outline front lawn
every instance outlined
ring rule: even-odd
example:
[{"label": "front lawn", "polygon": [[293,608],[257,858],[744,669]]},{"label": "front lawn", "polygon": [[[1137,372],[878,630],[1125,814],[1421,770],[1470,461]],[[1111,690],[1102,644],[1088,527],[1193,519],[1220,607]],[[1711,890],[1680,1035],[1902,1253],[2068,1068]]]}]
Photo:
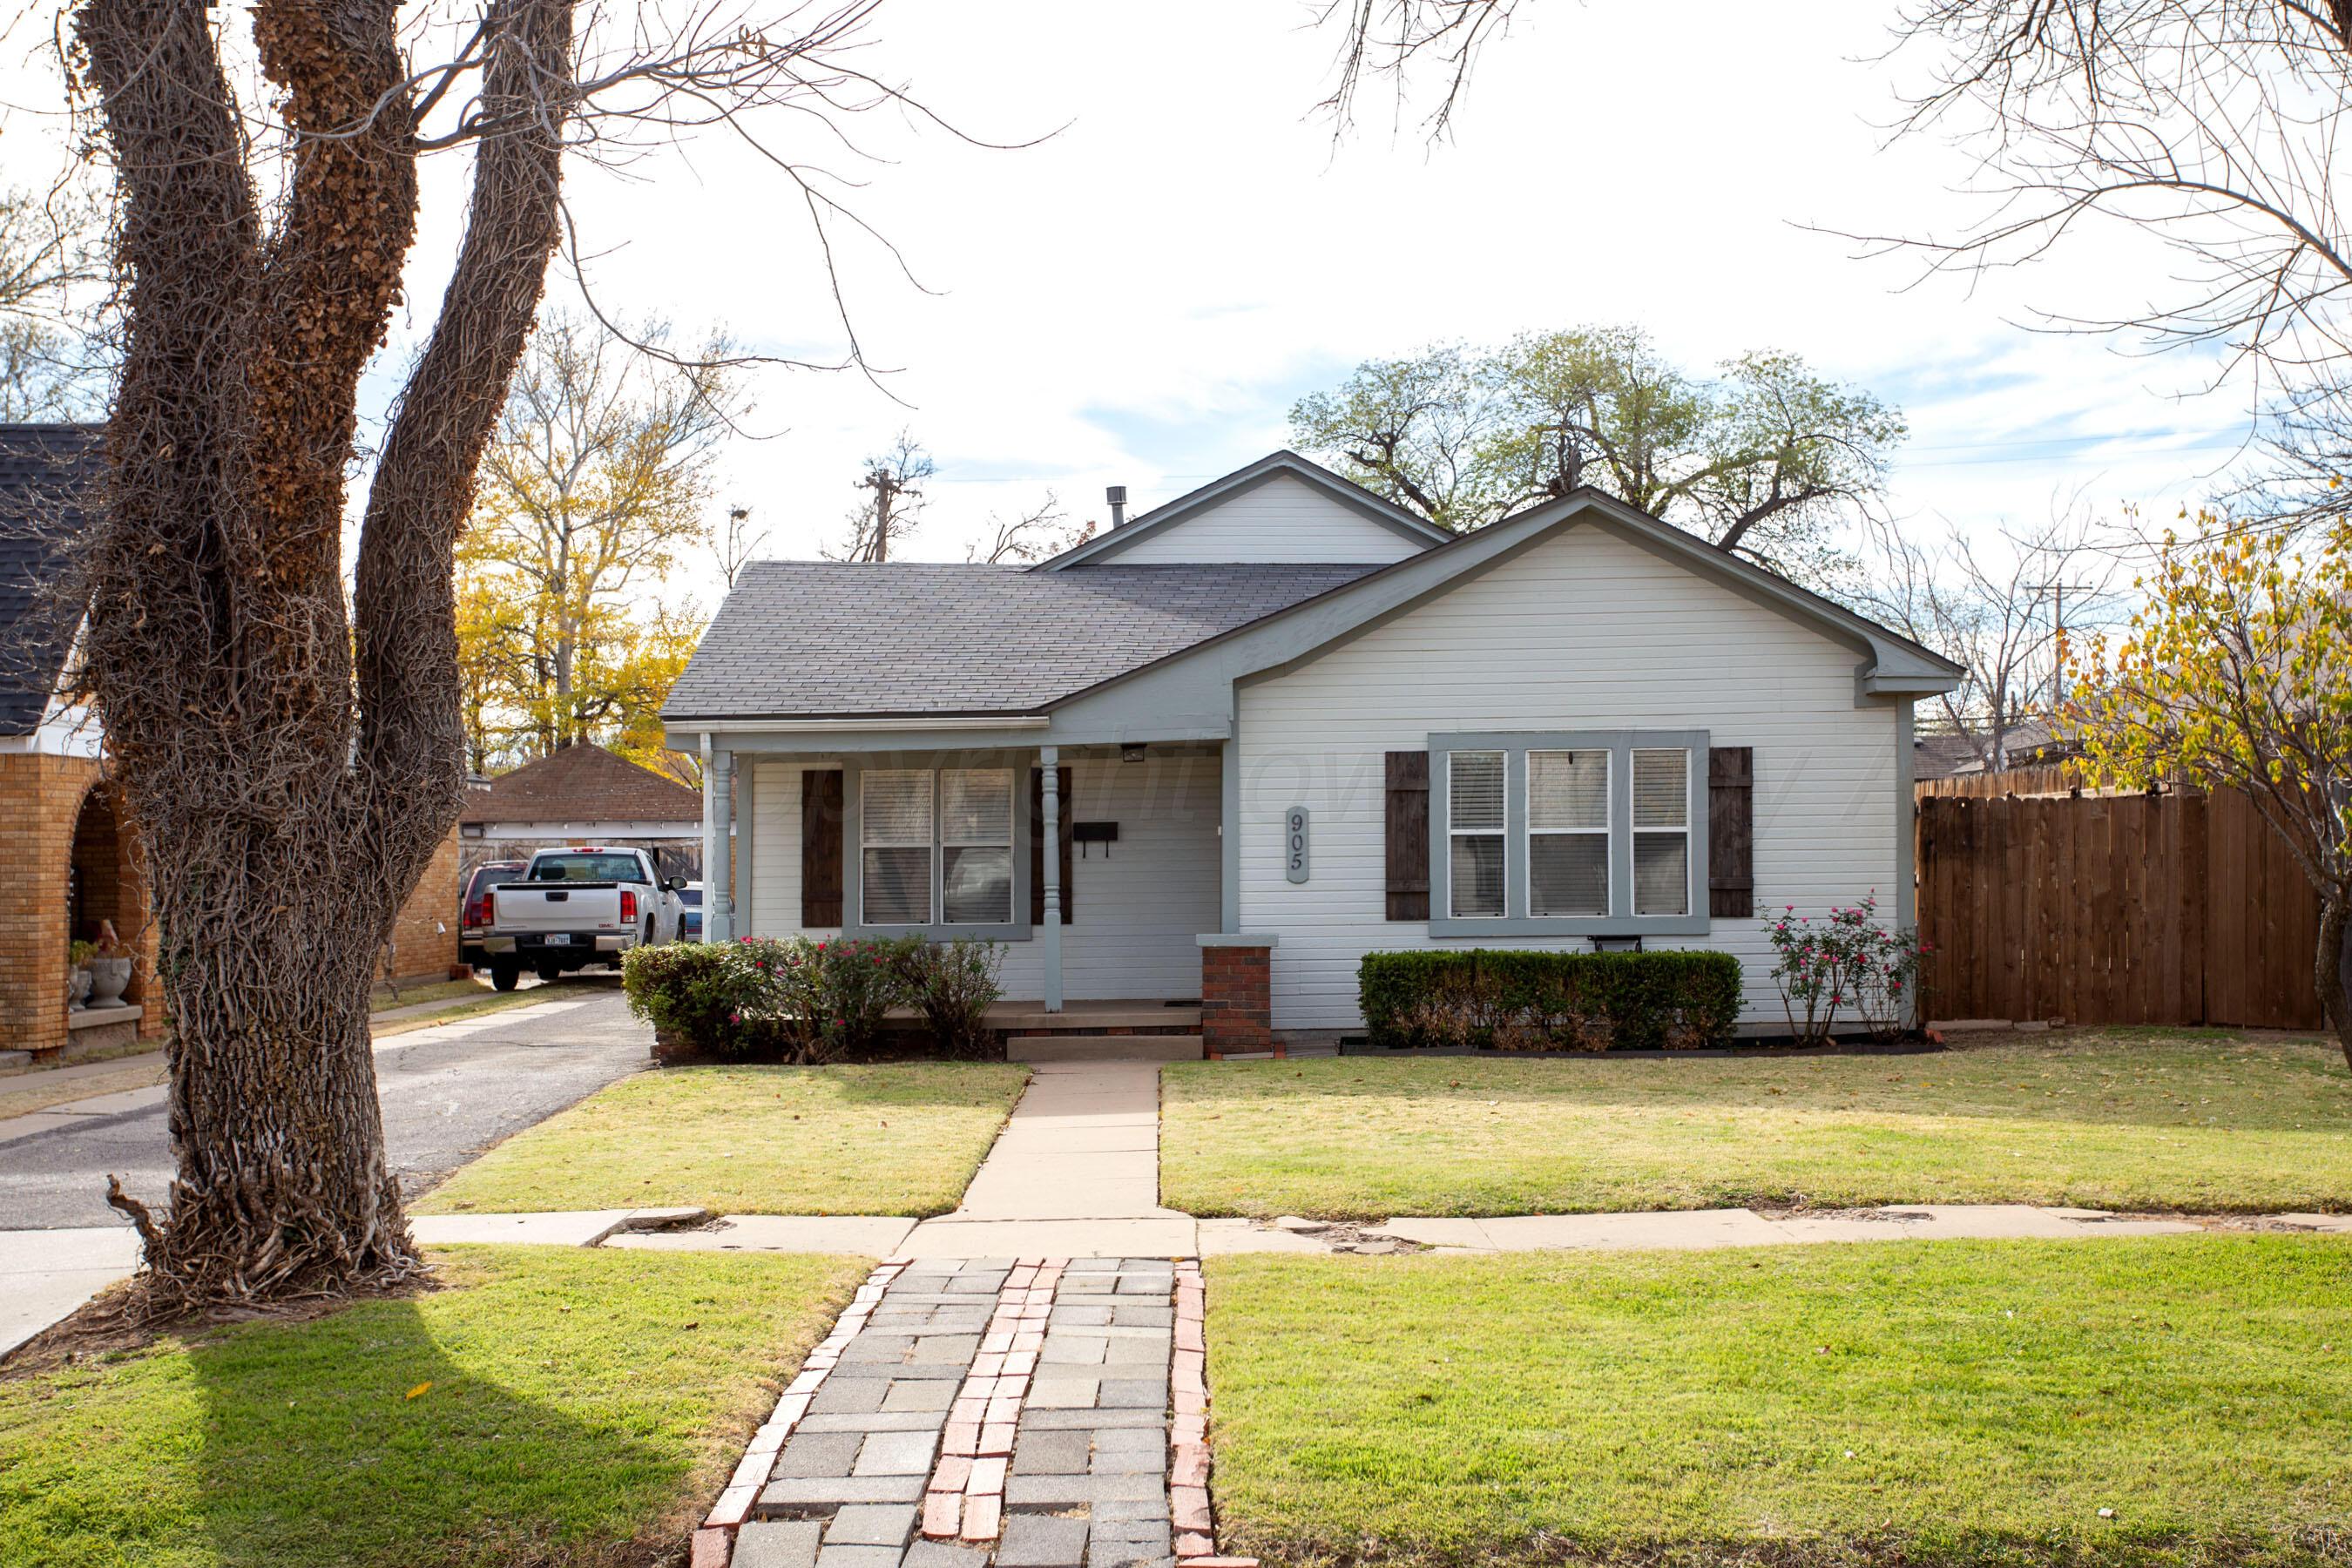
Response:
[{"label": "front lawn", "polygon": [[2352,1513],[2352,1461],[2342,1423],[2352,1404],[2352,1245],[2335,1237],[2210,1236],[2056,1242],[1853,1244],[1702,1253],[1551,1254],[1372,1260],[1253,1256],[1211,1259],[1207,1301],[1216,1491],[1223,1544],[1284,1564],[1534,1563],[1851,1564],[2342,1564]]},{"label": "front lawn", "polygon": [[422,1214],[530,1212],[696,1205],[728,1214],[930,1215],[952,1210],[1022,1090],[1027,1070],[1009,1064],[926,1064],[816,1068],[719,1067],[665,1069],[624,1079],[490,1151],[413,1206]]},{"label": "front lawn", "polygon": [[1162,1202],[1197,1215],[1364,1217],[1506,1215],[1774,1205],[2012,1202],[2202,1212],[2352,1209],[2352,1078],[2334,1045],[2203,1031],[2113,1030],[2057,1035],[1918,1056],[1760,1058],[1337,1058],[1172,1066],[1163,1073]]},{"label": "front lawn", "polygon": [[738,1457],[743,1438],[863,1275],[863,1261],[836,1258],[484,1247],[436,1253],[451,1288],[412,1299],[367,1302],[306,1322],[252,1322],[0,1383],[0,1561],[15,1568],[409,1568],[616,1565],[669,1559]]}]

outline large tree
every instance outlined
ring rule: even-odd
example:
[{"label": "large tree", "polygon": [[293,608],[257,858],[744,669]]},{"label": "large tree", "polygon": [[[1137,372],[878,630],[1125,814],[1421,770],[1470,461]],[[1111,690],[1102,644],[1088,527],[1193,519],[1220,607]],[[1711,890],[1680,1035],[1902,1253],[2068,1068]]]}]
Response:
[{"label": "large tree", "polygon": [[1293,438],[1360,482],[1441,525],[1462,531],[1589,484],[1799,578],[1828,585],[1850,559],[1840,535],[1874,511],[1884,496],[1888,455],[1906,432],[1900,414],[1867,393],[1818,376],[1796,355],[1770,351],[1738,355],[1704,378],[1673,364],[1639,329],[1615,327],[1527,333],[1493,351],[1442,345],[1402,359],[1364,363],[1339,388],[1304,397],[1292,409]]},{"label": "large tree", "polygon": [[2313,970],[2315,990],[2348,1065],[2352,1067],[2352,522],[2336,520],[2314,539],[2300,543],[2281,531],[2252,534],[2207,512],[2190,539],[2166,537],[2153,569],[2141,580],[2148,596],[2120,639],[2089,638],[2075,661],[2078,683],[2071,716],[2095,768],[2119,783],[2145,786],[2178,783],[2240,790],[2282,839],[2319,898],[2321,911]]},{"label": "large tree", "polygon": [[[331,1294],[407,1277],[420,1268],[384,1153],[366,1012],[373,957],[461,804],[464,754],[452,584],[456,542],[567,223],[561,186],[566,155],[617,155],[715,123],[749,136],[763,105],[824,120],[898,98],[846,59],[873,8],[862,2],[763,16],[702,5],[607,15],[562,0],[488,0],[478,12],[402,15],[393,0],[265,0],[234,12],[190,0],[80,0],[70,16],[79,88],[95,110],[117,191],[124,359],[108,433],[109,495],[90,546],[87,662],[119,781],[144,843],[161,935],[160,980],[175,1027],[167,1109],[176,1171],[163,1214],[116,1190],[145,1243],[139,1299],[148,1310]],[[419,160],[443,149],[471,154],[463,237],[439,304],[373,455],[348,601],[341,553],[362,377],[382,345],[420,217]],[[800,162],[777,156],[822,220],[832,216]]]},{"label": "large tree", "polygon": [[2301,0],[1907,0],[1896,19],[1897,61],[1925,68],[1906,84],[1905,133],[1949,136],[1971,160],[1973,212],[1949,232],[1864,237],[1922,258],[1931,271],[1983,272],[2032,266],[2089,237],[2140,238],[2164,277],[2118,294],[2105,269],[2094,298],[2038,301],[2045,326],[2116,336],[2133,346],[2195,350],[2199,377],[2242,371],[2273,460],[2231,497],[2239,514],[2305,521],[2347,515],[2352,494],[2335,483],[2352,463],[2352,329],[2344,306],[2352,280],[2352,232],[2346,228],[2347,189],[2335,156],[2352,132],[2352,5]]},{"label": "large tree", "polygon": [[719,443],[742,411],[729,342],[716,336],[684,360],[666,352],[669,331],[657,321],[631,331],[627,340],[583,317],[558,311],[542,322],[517,374],[498,429],[482,458],[478,492],[459,543],[462,678],[486,699],[468,720],[470,751],[488,757],[497,731],[506,751],[541,757],[573,742],[611,740],[618,730],[644,735],[679,665],[678,645],[690,648],[701,620],[690,603],[663,604],[658,597],[683,549],[702,550]]},{"label": "large tree", "polygon": [[[163,1215],[115,1188],[144,1244],[136,1301],[145,1312],[331,1295],[409,1278],[421,1268],[385,1159],[365,1011],[373,959],[402,900],[454,820],[462,797],[465,747],[453,576],[456,542],[557,250],[573,226],[562,197],[566,157],[630,161],[710,129],[747,141],[820,231],[856,222],[805,151],[759,131],[765,118],[838,150],[844,117],[887,105],[939,123],[865,63],[877,0],[704,0],[604,12],[568,0],[496,0],[402,16],[394,0],[258,0],[240,12],[191,0],[76,0],[68,21],[76,90],[93,110],[114,184],[122,364],[108,432],[109,494],[89,543],[86,665],[122,791],[146,849],[174,1034],[167,1107],[176,1172]],[[441,301],[373,452],[348,599],[341,548],[362,378],[383,342],[420,218],[419,160],[446,151],[472,157],[463,235]],[[1359,45],[1364,17],[1333,11]]]}]

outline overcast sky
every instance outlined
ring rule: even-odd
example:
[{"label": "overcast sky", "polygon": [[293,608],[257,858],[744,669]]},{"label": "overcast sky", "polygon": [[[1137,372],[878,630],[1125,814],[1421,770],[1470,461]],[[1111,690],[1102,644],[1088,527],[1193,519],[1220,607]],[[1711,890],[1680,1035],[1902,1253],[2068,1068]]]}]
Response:
[{"label": "overcast sky", "polygon": [[[853,202],[904,254],[924,288],[905,281],[876,246],[849,239],[839,251],[855,323],[889,394],[849,374],[762,373],[751,426],[773,438],[730,447],[724,491],[770,531],[769,554],[805,557],[840,531],[862,458],[908,426],[940,463],[915,556],[957,560],[991,510],[1030,506],[1051,487],[1078,516],[1100,515],[1103,485],[1124,482],[1144,508],[1286,443],[1288,405],[1365,358],[1576,323],[1636,322],[1694,368],[1748,348],[1786,348],[1903,407],[1913,429],[1895,474],[1898,511],[1979,530],[2046,514],[2054,493],[2080,491],[2106,511],[2136,500],[2166,516],[2231,456],[2245,411],[2242,388],[2188,400],[2200,366],[2021,329],[2032,305],[2118,314],[2161,287],[2166,258],[2145,240],[2116,233],[1973,290],[1947,279],[1913,288],[1915,259],[1857,260],[1851,242],[1810,229],[1948,230],[1968,216],[1962,155],[1932,142],[1884,147],[1897,81],[1920,63],[1884,60],[1885,0],[1815,0],[1803,6],[1543,0],[1486,56],[1450,141],[1430,148],[1411,121],[1392,132],[1383,99],[1338,150],[1312,107],[1328,83],[1331,43],[1291,0],[1187,0],[1186,5],[888,0],[864,60],[978,138],[1043,144],[991,152],[879,115],[856,129],[880,160],[821,159],[865,183]],[[572,186],[599,300],[614,310],[664,312],[688,334],[721,324],[758,349],[825,359],[843,346],[803,216],[789,186],[747,152],[710,140],[616,175],[575,172]],[[414,268],[414,297],[430,308],[452,248],[459,162],[446,159]],[[401,362],[426,319],[402,321],[386,364]],[[32,159],[16,115],[0,155]]]}]

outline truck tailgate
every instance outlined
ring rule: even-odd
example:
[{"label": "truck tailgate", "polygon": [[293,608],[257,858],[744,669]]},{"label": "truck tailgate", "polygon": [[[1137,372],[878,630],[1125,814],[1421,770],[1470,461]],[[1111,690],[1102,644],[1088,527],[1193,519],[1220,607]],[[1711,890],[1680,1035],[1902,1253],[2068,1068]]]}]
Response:
[{"label": "truck tailgate", "polygon": [[493,899],[494,931],[501,935],[541,931],[622,929],[620,884],[611,882],[521,882],[498,885]]}]

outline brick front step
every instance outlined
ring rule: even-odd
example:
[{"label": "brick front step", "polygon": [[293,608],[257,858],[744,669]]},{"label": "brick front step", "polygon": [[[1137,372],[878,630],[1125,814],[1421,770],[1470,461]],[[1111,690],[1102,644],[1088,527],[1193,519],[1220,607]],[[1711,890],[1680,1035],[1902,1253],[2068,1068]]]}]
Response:
[{"label": "brick front step", "polygon": [[1162,1062],[1202,1060],[1204,1056],[1202,1037],[1197,1033],[1176,1035],[1014,1035],[1007,1039],[1007,1059],[1013,1062],[1042,1063],[1107,1060]]}]

